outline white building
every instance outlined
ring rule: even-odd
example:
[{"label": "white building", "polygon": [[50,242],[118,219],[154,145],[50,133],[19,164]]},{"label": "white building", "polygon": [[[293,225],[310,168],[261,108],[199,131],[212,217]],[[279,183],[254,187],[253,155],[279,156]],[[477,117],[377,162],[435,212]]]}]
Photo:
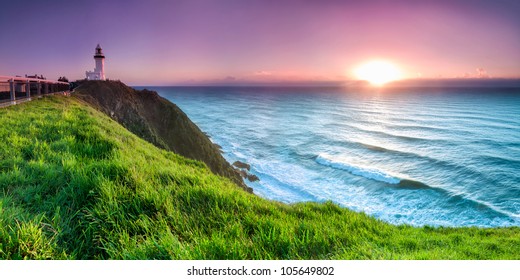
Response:
[{"label": "white building", "polygon": [[89,80],[105,80],[104,63],[105,56],[102,52],[102,49],[99,44],[98,44],[95,50],[95,56],[94,54],[95,63],[95,67],[94,71],[86,71],[86,79]]}]

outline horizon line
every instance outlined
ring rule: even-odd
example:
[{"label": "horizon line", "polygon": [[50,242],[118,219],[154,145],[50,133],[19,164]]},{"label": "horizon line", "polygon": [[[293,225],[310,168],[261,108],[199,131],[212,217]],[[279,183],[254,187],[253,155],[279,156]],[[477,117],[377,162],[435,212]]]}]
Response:
[{"label": "horizon line", "polygon": [[380,88],[391,87],[444,87],[448,86],[457,87],[520,87],[520,77],[498,77],[494,78],[417,78],[397,80],[389,82],[381,86],[373,86],[368,81],[362,80],[339,80],[309,81],[204,81],[198,82],[194,81],[188,82],[178,82],[166,83],[162,82],[156,83],[140,83],[130,82],[128,85],[142,87],[146,86],[169,87],[202,87],[206,86],[217,87],[245,87],[250,86],[267,87],[271,86],[310,87],[376,87]]}]

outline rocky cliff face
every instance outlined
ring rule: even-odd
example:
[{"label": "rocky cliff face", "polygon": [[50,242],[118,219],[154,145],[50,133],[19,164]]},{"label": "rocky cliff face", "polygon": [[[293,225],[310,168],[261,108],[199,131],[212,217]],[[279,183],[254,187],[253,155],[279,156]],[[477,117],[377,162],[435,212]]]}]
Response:
[{"label": "rocky cliff face", "polygon": [[83,81],[73,94],[105,113],[135,134],[159,147],[172,151],[185,157],[205,162],[212,172],[228,178],[247,191],[252,192],[250,188],[245,185],[240,175],[222,156],[218,147],[212,143],[209,139],[187,116],[183,111],[174,104],[161,97],[155,91],[141,90],[135,90],[118,81]]}]

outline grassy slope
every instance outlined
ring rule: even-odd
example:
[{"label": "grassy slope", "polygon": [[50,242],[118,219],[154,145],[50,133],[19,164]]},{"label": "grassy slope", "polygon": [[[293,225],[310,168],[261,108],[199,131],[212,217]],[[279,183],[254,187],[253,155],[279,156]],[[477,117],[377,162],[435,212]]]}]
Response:
[{"label": "grassy slope", "polygon": [[108,117],[75,99],[56,96],[0,110],[0,259],[57,259],[61,258],[114,259],[150,259],[155,258],[194,259],[320,259],[324,258],[369,259],[520,259],[520,228],[483,229],[473,228],[415,228],[407,226],[393,226],[362,214],[343,209],[331,203],[305,203],[289,205],[268,201],[247,193],[226,179],[212,174],[205,165],[157,148],[132,134]]},{"label": "grassy slope", "polygon": [[198,160],[203,162],[216,174],[229,178],[241,187],[252,193],[252,189],[246,186],[238,172],[225,160],[220,151],[211,141],[187,116],[184,112],[174,104],[159,96],[157,92],[145,90],[136,90],[119,81],[82,81],[75,91],[75,96],[85,101],[93,107],[108,115],[133,133],[158,147],[172,151],[187,158]]}]

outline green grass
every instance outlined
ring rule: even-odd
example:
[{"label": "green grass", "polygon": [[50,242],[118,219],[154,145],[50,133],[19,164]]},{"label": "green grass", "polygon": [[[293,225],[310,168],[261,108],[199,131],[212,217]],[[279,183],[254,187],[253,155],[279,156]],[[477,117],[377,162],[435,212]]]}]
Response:
[{"label": "green grass", "polygon": [[445,228],[394,226],[360,213],[353,212],[331,203],[302,203],[289,205],[265,200],[242,190],[228,180],[212,174],[203,163],[187,159],[158,148],[132,134],[106,116],[73,98],[56,96],[11,107],[0,110],[0,259],[520,259],[520,231],[519,227],[490,229],[470,228]]}]

